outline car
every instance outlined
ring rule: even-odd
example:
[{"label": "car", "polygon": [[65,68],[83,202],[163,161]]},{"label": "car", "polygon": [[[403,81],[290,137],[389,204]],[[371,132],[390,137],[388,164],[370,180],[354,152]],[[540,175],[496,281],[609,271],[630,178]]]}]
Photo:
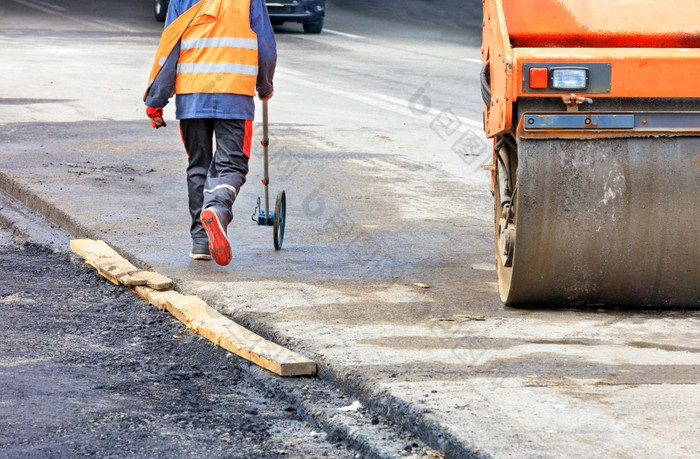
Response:
[{"label": "car", "polygon": [[304,32],[308,33],[317,34],[321,33],[324,24],[325,12],[325,0],[279,0],[274,2],[268,1],[266,4],[272,25],[281,25],[286,22],[296,22],[302,24]]},{"label": "car", "polygon": [[[324,24],[325,12],[325,0],[279,0],[266,2],[268,11],[272,25],[281,25],[287,22],[292,22],[301,23],[305,33],[317,34],[321,33]],[[169,0],[154,0],[154,10],[156,21],[165,22]]]},{"label": "car", "polygon": [[169,2],[169,0],[154,0],[154,5],[155,19],[160,22],[164,22],[166,18]]}]

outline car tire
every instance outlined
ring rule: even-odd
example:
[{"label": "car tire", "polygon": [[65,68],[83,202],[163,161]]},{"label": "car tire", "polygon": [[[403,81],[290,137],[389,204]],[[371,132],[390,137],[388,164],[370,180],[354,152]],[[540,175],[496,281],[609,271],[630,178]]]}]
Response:
[{"label": "car tire", "polygon": [[155,19],[160,22],[164,22],[166,20],[167,12],[167,5],[166,0],[154,0],[154,7]]},{"label": "car tire", "polygon": [[303,28],[305,33],[316,34],[320,34],[323,28],[324,23],[324,19],[322,18],[312,22],[303,22]]}]

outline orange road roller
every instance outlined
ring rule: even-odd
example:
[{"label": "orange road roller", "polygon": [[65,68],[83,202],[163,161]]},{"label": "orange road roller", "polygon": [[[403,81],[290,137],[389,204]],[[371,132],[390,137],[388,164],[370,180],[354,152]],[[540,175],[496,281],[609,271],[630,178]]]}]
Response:
[{"label": "orange road roller", "polygon": [[485,106],[484,125],[486,136],[494,141],[492,188],[495,200],[495,247],[500,296],[506,305],[606,306],[640,308],[700,308],[700,225],[698,184],[700,177],[700,0],[484,0],[481,89]]}]

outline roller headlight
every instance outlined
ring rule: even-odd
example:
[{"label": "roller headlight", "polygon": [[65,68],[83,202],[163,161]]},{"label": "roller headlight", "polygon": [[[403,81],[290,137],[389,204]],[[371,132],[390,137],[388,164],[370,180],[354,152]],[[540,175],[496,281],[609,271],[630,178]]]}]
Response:
[{"label": "roller headlight", "polygon": [[581,68],[553,68],[551,71],[551,88],[570,90],[575,89],[579,90],[587,88],[588,82],[588,70]]}]

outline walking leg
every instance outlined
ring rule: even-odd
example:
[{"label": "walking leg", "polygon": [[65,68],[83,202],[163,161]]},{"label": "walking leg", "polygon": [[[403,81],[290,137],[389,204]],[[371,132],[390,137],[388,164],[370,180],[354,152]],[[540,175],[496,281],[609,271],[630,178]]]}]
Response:
[{"label": "walking leg", "polygon": [[187,179],[189,203],[189,210],[191,217],[191,225],[190,232],[194,243],[207,244],[208,240],[206,233],[201,223],[200,216],[204,201],[204,188],[208,171],[212,162],[213,154],[213,143],[214,121],[209,119],[183,119],[180,123],[182,137],[188,156]]},{"label": "walking leg", "polygon": [[248,165],[252,136],[252,121],[244,120],[223,120],[217,119],[214,123],[216,138],[216,149],[209,170],[204,190],[204,208],[213,207],[225,213],[223,217],[225,226],[229,223],[232,217],[231,209],[240,189],[245,182],[248,171]]}]

